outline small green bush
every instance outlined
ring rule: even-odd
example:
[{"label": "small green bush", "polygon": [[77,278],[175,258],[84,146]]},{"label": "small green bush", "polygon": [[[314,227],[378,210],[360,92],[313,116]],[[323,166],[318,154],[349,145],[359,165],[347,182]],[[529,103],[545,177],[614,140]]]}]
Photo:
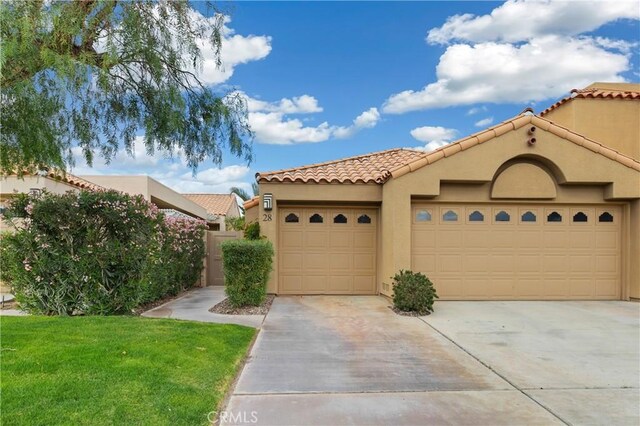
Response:
[{"label": "small green bush", "polygon": [[102,315],[128,313],[142,304],[156,300],[194,285],[201,275],[205,250],[203,222],[166,217],[141,196],[132,196],[113,191],[82,191],[59,195],[45,192],[37,196],[22,194],[12,200],[4,215],[5,219],[15,225],[15,232],[2,238],[2,280],[11,286],[22,309],[35,314],[57,315]]},{"label": "small green bush", "polygon": [[266,286],[272,266],[274,251],[272,244],[267,240],[229,240],[222,242],[223,266],[226,286],[225,290],[231,304],[235,307],[240,307],[249,305],[258,306],[263,302],[266,296]]},{"label": "small green bush", "polygon": [[416,312],[422,315],[425,315],[433,311],[434,298],[438,298],[434,287],[432,283],[426,276],[421,273],[415,273],[411,271],[400,270],[400,272],[393,277],[393,287],[394,291],[393,298],[394,305],[398,310],[408,312]]},{"label": "small green bush", "polygon": [[243,216],[239,216],[235,217],[226,217],[225,220],[226,228],[229,229],[236,231],[243,231],[245,228],[245,217]]},{"label": "small green bush", "polygon": [[246,224],[244,228],[244,238],[248,240],[257,240],[261,239],[260,232],[260,227],[259,222],[251,222],[247,224]]}]

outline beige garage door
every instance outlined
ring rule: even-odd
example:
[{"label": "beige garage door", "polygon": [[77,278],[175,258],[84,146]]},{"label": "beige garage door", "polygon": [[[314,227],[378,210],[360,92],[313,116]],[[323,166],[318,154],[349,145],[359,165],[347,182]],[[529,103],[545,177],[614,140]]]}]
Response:
[{"label": "beige garage door", "polygon": [[279,292],[283,294],[376,294],[376,240],[377,214],[375,209],[357,208],[280,208],[279,217]]},{"label": "beige garage door", "polygon": [[621,208],[609,206],[496,205],[461,205],[415,204],[412,209],[412,269],[426,274],[433,282],[441,299],[505,299],[619,299],[621,287]]}]

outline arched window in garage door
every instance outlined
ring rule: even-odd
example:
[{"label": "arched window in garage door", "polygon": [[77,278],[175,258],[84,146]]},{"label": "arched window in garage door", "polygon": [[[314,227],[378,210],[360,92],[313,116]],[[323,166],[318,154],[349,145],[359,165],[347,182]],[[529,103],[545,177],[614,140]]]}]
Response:
[{"label": "arched window in garage door", "polygon": [[359,225],[360,224],[371,224],[371,219],[368,215],[364,214],[360,216],[359,216],[357,221]]},{"label": "arched window in garage door", "polygon": [[323,218],[320,214],[316,213],[309,218],[309,223],[323,223]]},{"label": "arched window in garage door", "polygon": [[285,218],[285,222],[288,223],[298,223],[299,221],[299,217],[295,214],[293,213],[289,213]]},{"label": "arched window in garage door", "polygon": [[562,222],[562,215],[559,213],[555,211],[552,211],[547,217],[547,222]]},{"label": "arched window in garage door", "polygon": [[614,220],[613,215],[608,212],[604,211],[599,217],[599,219],[598,221],[602,223],[612,223]]},{"label": "arched window in garage door", "polygon": [[347,224],[347,218],[346,216],[342,214],[339,214],[334,217],[333,222],[335,224]]},{"label": "arched window in garage door", "polygon": [[581,212],[577,212],[573,217],[573,222],[588,222],[588,217],[584,212],[580,211]]}]

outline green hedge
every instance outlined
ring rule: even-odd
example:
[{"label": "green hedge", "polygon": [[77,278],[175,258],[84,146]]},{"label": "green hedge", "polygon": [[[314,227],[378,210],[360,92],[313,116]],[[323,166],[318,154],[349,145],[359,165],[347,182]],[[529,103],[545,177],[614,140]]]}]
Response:
[{"label": "green hedge", "polygon": [[251,305],[255,306],[259,305],[264,301],[266,294],[266,286],[272,266],[274,251],[271,242],[264,240],[230,240],[222,242],[223,263],[226,286],[225,290],[231,304],[235,307]]},{"label": "green hedge", "polygon": [[5,218],[15,225],[16,231],[2,238],[3,273],[2,279],[7,280],[22,308],[32,313],[70,315],[81,314],[100,315],[128,313],[140,305],[178,292],[195,284],[200,276],[205,255],[204,222],[167,218],[141,196],[131,196],[114,191],[83,191],[78,193],[71,192],[61,195],[46,193],[36,196],[21,194],[13,199],[5,213]]}]

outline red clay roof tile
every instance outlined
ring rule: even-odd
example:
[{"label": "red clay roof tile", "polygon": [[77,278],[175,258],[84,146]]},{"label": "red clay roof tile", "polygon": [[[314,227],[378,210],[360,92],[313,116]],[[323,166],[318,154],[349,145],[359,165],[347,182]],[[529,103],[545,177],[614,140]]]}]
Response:
[{"label": "red clay roof tile", "polygon": [[209,214],[221,216],[226,215],[235,199],[235,195],[231,194],[181,194],[186,198],[205,208]]}]

